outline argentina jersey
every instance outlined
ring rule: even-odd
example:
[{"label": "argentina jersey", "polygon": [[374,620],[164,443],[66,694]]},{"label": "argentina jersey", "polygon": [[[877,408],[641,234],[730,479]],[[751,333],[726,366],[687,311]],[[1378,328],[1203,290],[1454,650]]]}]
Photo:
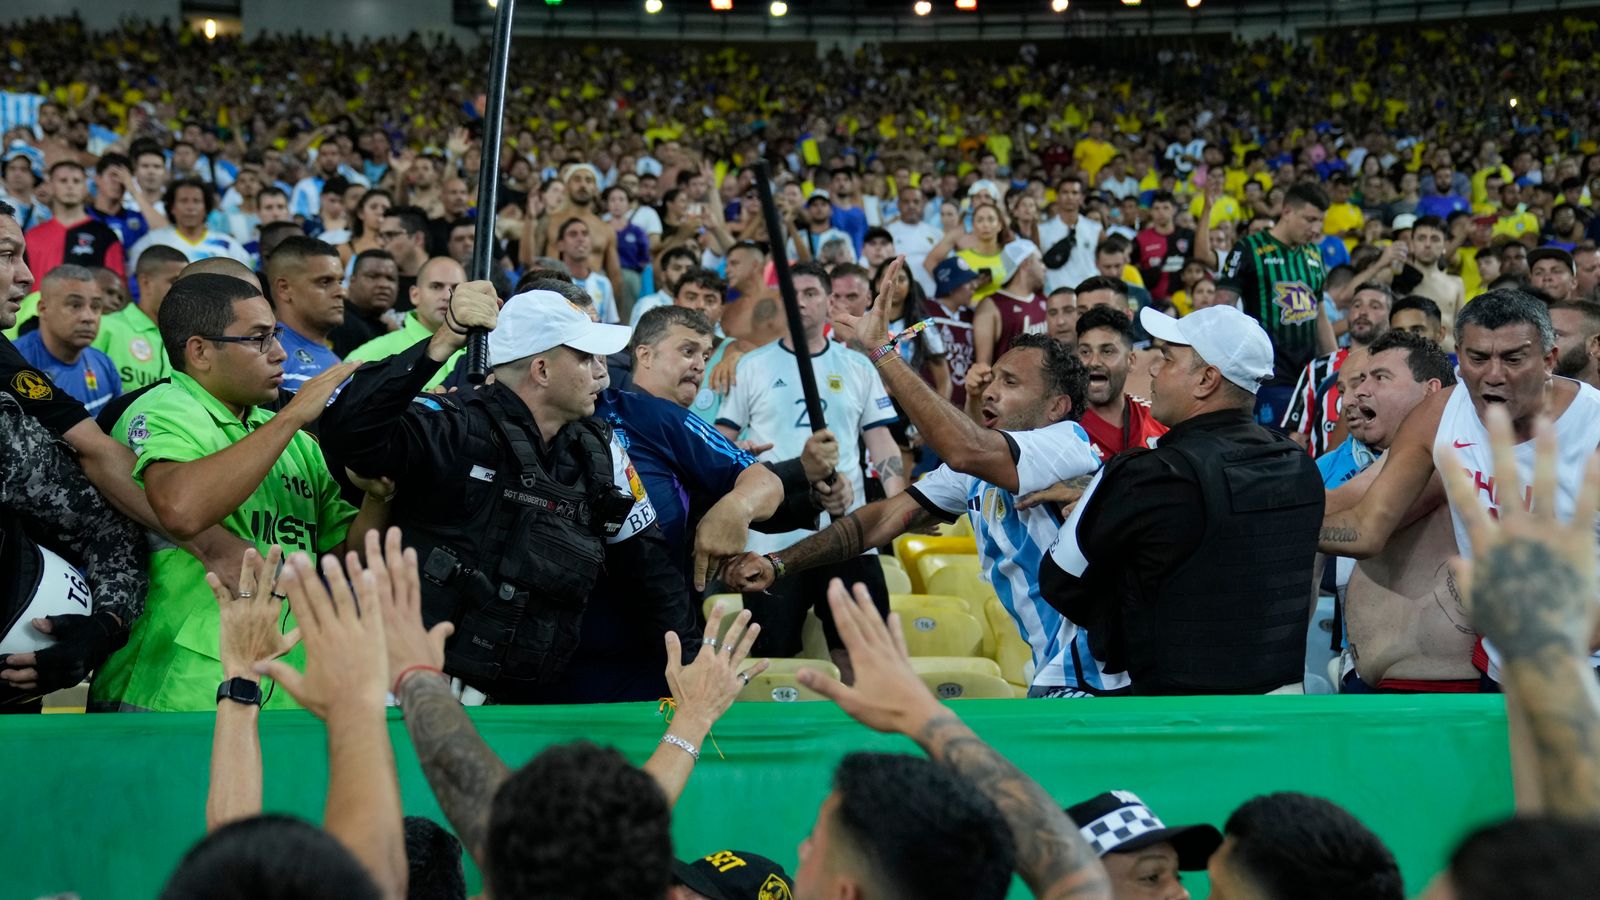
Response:
[{"label": "argentina jersey", "polygon": [[1127,687],[1127,674],[1108,674],[1090,652],[1088,633],[1055,610],[1042,596],[1038,575],[1044,555],[1057,537],[1061,521],[1051,503],[1025,510],[1016,509],[1016,498],[1100,470],[1100,459],[1084,429],[1076,422],[1064,421],[1040,429],[1004,433],[1012,449],[1019,480],[1016,493],[942,466],[907,489],[927,510],[950,522],[964,512],[971,521],[984,579],[989,582],[1032,652],[1031,687],[1064,687],[1094,692]]}]

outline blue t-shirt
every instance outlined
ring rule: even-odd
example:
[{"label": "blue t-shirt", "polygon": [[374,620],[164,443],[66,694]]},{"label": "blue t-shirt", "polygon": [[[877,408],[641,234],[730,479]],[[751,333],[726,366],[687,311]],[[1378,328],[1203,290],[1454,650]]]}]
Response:
[{"label": "blue t-shirt", "polygon": [[105,353],[92,347],[84,348],[76,363],[69,364],[54,357],[46,347],[39,332],[35,331],[21,337],[14,342],[17,350],[31,365],[47,374],[55,385],[83,404],[91,417],[96,415],[108,402],[122,393],[120,377],[113,362]]},{"label": "blue t-shirt", "polygon": [[108,226],[114,232],[125,249],[129,249],[149,232],[149,226],[142,213],[123,207],[115,214],[102,213],[91,205],[88,209],[89,214],[96,220]]},{"label": "blue t-shirt", "polygon": [[676,404],[647,394],[608,389],[597,399],[596,414],[610,424],[633,463],[658,514],[658,523],[670,544],[683,550],[682,561],[688,563],[687,551],[692,542],[689,532],[692,514],[701,514],[729,491],[745,468],[756,463],[755,457],[737,448],[710,424]]},{"label": "blue t-shirt", "polygon": [[629,224],[616,234],[620,266],[624,269],[640,272],[649,265],[648,236],[638,225]]},{"label": "blue t-shirt", "polygon": [[1337,447],[1316,458],[1316,462],[1324,482],[1325,489],[1330,490],[1336,489],[1359,474],[1376,461],[1377,455],[1371,448],[1353,437],[1348,438]]},{"label": "blue t-shirt", "polygon": [[305,382],[330,367],[339,363],[341,359],[324,344],[303,336],[288,326],[284,326],[280,341],[287,356],[283,364],[284,373],[283,390],[295,394]]},{"label": "blue t-shirt", "polygon": [[1433,194],[1420,198],[1415,213],[1419,218],[1427,216],[1435,216],[1445,220],[1452,213],[1458,211],[1470,211],[1470,204],[1464,197],[1454,194],[1443,195]]},{"label": "blue t-shirt", "polygon": [[1342,238],[1334,235],[1326,235],[1318,245],[1325,272],[1338,266],[1348,264],[1350,260],[1350,255]]},{"label": "blue t-shirt", "polygon": [[836,206],[833,211],[830,224],[849,235],[853,244],[855,254],[859,257],[863,249],[865,234],[868,228],[868,223],[865,211],[861,207],[840,208]]}]

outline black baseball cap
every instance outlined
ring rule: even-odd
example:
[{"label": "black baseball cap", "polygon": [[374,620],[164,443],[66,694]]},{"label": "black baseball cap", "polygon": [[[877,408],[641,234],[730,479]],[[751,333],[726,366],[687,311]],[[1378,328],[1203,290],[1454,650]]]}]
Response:
[{"label": "black baseball cap", "polygon": [[1099,856],[1111,853],[1135,851],[1162,842],[1171,843],[1178,854],[1180,871],[1200,871],[1206,869],[1209,858],[1221,845],[1223,838],[1219,830],[1208,824],[1168,827],[1133,793],[1119,790],[1103,793],[1066,809],[1068,815],[1079,828],[1081,834]]},{"label": "black baseball cap", "polygon": [[1572,255],[1567,251],[1557,247],[1539,247],[1528,252],[1527,261],[1530,268],[1539,261],[1553,259],[1560,261],[1569,272],[1576,272],[1575,265]]},{"label": "black baseball cap", "polygon": [[722,850],[689,863],[676,862],[674,866],[674,881],[712,900],[793,900],[792,881],[780,865],[768,858],[749,852],[734,850]]},{"label": "black baseball cap", "polygon": [[894,239],[891,233],[885,228],[879,226],[875,226],[867,229],[864,235],[863,244],[870,243],[876,240],[883,240],[893,243]]}]

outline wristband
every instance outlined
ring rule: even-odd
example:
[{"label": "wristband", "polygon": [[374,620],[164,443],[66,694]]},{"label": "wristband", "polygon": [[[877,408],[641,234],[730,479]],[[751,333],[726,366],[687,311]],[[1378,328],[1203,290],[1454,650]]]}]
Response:
[{"label": "wristband", "polygon": [[440,668],[426,664],[415,664],[406,667],[396,676],[391,692],[398,699],[402,683],[409,674],[415,671],[421,671],[432,672],[448,682],[448,677]]},{"label": "wristband", "polygon": [[700,752],[697,747],[688,741],[668,733],[661,738],[659,743],[668,744],[675,746],[683,750],[687,753],[697,762],[700,757]]},{"label": "wristband", "polygon": [[869,360],[875,365],[885,358],[895,354],[897,349],[896,341],[892,340],[873,351],[869,355]]},{"label": "wristband", "polygon": [[763,555],[772,565],[774,569],[774,580],[782,579],[785,575],[787,569],[786,565],[780,557],[775,553],[767,553]]}]

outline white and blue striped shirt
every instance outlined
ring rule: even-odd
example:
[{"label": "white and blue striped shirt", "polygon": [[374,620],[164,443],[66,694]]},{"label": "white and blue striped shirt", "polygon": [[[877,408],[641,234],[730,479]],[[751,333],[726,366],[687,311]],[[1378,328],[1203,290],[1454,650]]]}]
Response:
[{"label": "white and blue striped shirt", "polygon": [[971,521],[984,576],[1033,651],[1031,686],[1112,690],[1128,685],[1127,674],[1107,674],[1090,651],[1087,632],[1063,616],[1042,597],[1038,574],[1044,555],[1057,536],[1061,521],[1050,504],[1018,511],[1015,498],[1046,488],[1058,482],[1096,472],[1101,464],[1085,430],[1077,422],[1063,421],[1037,430],[1005,433],[1015,449],[1019,486],[1016,494],[943,465],[908,489],[924,506],[952,516],[965,512]]}]

